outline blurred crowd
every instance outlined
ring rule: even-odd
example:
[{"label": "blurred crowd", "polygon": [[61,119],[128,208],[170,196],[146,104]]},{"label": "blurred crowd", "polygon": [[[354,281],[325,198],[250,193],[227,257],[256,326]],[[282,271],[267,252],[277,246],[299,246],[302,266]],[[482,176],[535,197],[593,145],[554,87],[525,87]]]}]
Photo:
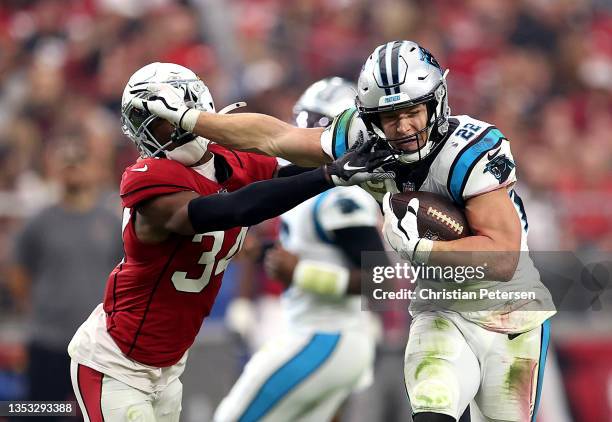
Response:
[{"label": "blurred crowd", "polygon": [[167,0],[5,0],[0,6],[0,187],[3,225],[0,257],[5,258],[10,226],[5,220],[31,215],[56,196],[47,151],[66,134],[80,137],[100,163],[100,186],[115,188],[125,165],[134,159],[134,151],[119,130],[118,117],[120,99],[125,82],[134,70],[151,61],[171,61],[191,67],[209,86],[219,107],[237,99],[247,99],[250,111],[265,112],[290,121],[292,105],[304,87],[321,76],[338,75],[354,80],[367,54],[379,43],[394,39],[415,39],[431,50],[445,68],[449,68],[451,111],[494,122],[511,141],[519,163],[519,178],[538,200],[548,202],[545,234],[533,233],[533,241],[541,250],[588,248],[609,250],[612,246],[612,184],[610,179],[612,114],[612,5],[604,0],[515,1],[493,0],[452,1],[358,0],[319,0],[292,2],[277,0],[197,0],[178,2]]},{"label": "blurred crowd", "polygon": [[305,87],[318,78],[335,75],[355,80],[368,54],[380,43],[395,39],[414,39],[429,49],[449,72],[450,103],[453,114],[467,114],[494,123],[510,140],[518,164],[519,188],[529,213],[532,249],[544,250],[612,251],[612,3],[608,0],[312,0],[306,1],[256,0],[2,0],[0,8],[0,293],[0,315],[22,310],[18,299],[8,294],[14,259],[14,240],[26,220],[62,198],[62,179],[55,151],[71,139],[94,161],[87,168],[101,203],[120,214],[117,186],[123,169],[137,157],[135,149],[120,131],[119,112],[122,90],[132,72],[152,61],[171,61],[191,68],[206,82],[219,109],[231,101],[247,100],[248,111],[268,113],[291,122],[292,106]]}]

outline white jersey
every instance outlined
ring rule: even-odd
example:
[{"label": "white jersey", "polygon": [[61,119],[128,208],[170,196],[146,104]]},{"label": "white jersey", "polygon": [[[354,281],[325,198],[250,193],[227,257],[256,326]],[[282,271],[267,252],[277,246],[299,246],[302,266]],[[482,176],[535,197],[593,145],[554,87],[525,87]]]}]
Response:
[{"label": "white jersey", "polygon": [[[541,282],[537,271],[528,255],[527,238],[528,225],[525,210],[521,199],[512,188],[516,180],[516,169],[509,142],[495,126],[466,115],[450,116],[448,134],[439,149],[432,154],[433,158],[425,174],[413,177],[408,166],[404,167],[407,171],[396,171],[396,178],[376,183],[368,182],[361,186],[380,203],[386,192],[398,193],[403,191],[416,190],[439,194],[462,206],[471,198],[501,188],[506,188],[522,224],[521,255],[515,274],[509,282],[490,281],[468,284],[475,289],[486,288],[502,292],[511,291],[535,292],[536,301],[517,301],[470,304],[469,311],[461,312],[463,317],[493,331],[506,332],[526,331],[534,328],[555,314],[553,302],[549,292]],[[344,154],[358,138],[359,132],[367,130],[354,108],[349,108],[339,115],[321,137],[322,148],[333,160]],[[457,282],[436,282],[419,280],[417,289],[452,290],[457,288]],[[420,299],[411,301],[411,313],[432,309],[432,304]]]},{"label": "white jersey", "polygon": [[[332,189],[306,201],[281,216],[281,242],[284,248],[304,259],[314,260],[346,267],[352,266],[344,254],[333,242],[333,230],[358,226],[377,226],[380,214],[377,203],[358,187],[341,187]],[[353,328],[364,328],[366,313],[361,311],[361,301],[359,295],[347,295],[340,298],[314,294],[293,286],[286,291],[282,299],[283,306],[286,312],[290,329],[310,331],[335,331]]]}]

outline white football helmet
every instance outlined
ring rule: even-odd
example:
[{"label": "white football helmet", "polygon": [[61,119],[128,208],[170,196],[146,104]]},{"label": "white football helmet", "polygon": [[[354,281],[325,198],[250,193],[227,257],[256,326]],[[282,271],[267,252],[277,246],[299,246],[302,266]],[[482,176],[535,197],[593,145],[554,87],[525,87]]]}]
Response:
[{"label": "white football helmet", "polygon": [[316,127],[326,127],[331,123],[334,117],[349,107],[354,106],[355,100],[357,94],[356,85],[340,77],[331,77],[317,81],[308,87],[296,103],[293,110],[297,127],[311,128]]},{"label": "white football helmet", "polygon": [[409,107],[420,104],[425,104],[428,112],[428,122],[425,128],[403,139],[393,139],[394,143],[414,140],[420,133],[427,132],[427,142],[419,150],[409,153],[399,150],[399,162],[410,163],[418,161],[429,155],[442,140],[448,129],[450,110],[448,103],[446,77],[448,71],[444,72],[434,56],[426,49],[411,41],[393,41],[377,47],[367,60],[362,69],[358,81],[357,109],[368,130],[386,140],[380,121],[380,113]]},{"label": "white football helmet", "polygon": [[[131,76],[123,92],[121,114],[122,129],[125,135],[135,143],[142,158],[159,156],[176,159],[187,165],[194,163],[186,163],[194,160],[197,155],[203,156],[209,141],[203,138],[196,136],[177,127],[173,132],[169,140],[161,140],[156,138],[150,130],[150,126],[158,117],[146,111],[135,108],[132,103],[132,99],[137,95],[147,95],[146,91],[136,94],[130,93],[136,86],[154,82],[169,83],[185,92],[186,106],[208,112],[215,112],[214,102],[208,88],[197,76],[192,70],[176,64],[155,62],[142,67]],[[172,152],[166,150],[172,143],[177,146]],[[185,158],[185,153],[191,157]]]}]

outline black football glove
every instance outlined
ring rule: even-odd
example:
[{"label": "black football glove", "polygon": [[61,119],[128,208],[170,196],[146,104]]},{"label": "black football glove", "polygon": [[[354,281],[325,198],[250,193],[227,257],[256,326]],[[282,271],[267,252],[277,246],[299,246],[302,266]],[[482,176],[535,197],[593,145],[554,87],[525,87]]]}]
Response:
[{"label": "black football glove", "polygon": [[325,166],[326,171],[333,184],[337,186],[347,186],[354,185],[369,181],[378,181],[395,178],[395,174],[390,171],[384,171],[381,167],[382,165],[396,160],[397,158],[391,149],[380,149],[373,151],[374,146],[377,142],[377,138],[373,137],[364,142],[362,134],[359,140],[341,157],[329,164]]}]

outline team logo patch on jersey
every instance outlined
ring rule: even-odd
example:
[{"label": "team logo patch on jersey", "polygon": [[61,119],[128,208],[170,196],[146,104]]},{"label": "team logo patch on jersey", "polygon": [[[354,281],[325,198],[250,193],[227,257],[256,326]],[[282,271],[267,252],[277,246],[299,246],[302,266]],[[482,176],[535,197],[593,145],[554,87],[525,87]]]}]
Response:
[{"label": "team logo patch on jersey", "polygon": [[511,172],[515,167],[515,163],[509,158],[504,154],[498,156],[494,156],[492,160],[487,163],[483,172],[484,173],[490,172],[498,181],[500,184],[507,180]]}]

